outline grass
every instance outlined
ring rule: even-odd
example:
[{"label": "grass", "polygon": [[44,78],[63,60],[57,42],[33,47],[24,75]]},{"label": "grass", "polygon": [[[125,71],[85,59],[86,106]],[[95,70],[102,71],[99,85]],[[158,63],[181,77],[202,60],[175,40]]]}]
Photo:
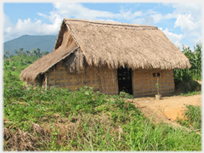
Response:
[{"label": "grass", "polygon": [[177,119],[177,122],[184,126],[189,127],[187,128],[191,128],[195,130],[201,130],[201,121],[202,123],[201,114],[201,108],[200,106],[186,105],[187,108],[184,114],[185,118],[186,119]]},{"label": "grass", "polygon": [[186,96],[199,95],[201,94],[201,91],[189,91],[186,93],[182,93],[179,95],[183,96]]},{"label": "grass", "polygon": [[[57,151],[141,151],[166,151],[201,150],[201,137],[194,132],[188,132],[181,129],[176,129],[165,124],[161,124],[157,125],[150,122],[149,119],[145,118],[139,110],[133,105],[127,102],[125,98],[121,97],[130,97],[124,94],[111,96],[103,94],[99,92],[94,92],[92,88],[84,87],[79,90],[74,92],[70,92],[66,89],[51,88],[46,91],[40,88],[26,90],[20,85],[16,85],[14,89],[8,87],[4,89],[4,150],[26,150]],[[19,138],[17,143],[14,138]]]}]

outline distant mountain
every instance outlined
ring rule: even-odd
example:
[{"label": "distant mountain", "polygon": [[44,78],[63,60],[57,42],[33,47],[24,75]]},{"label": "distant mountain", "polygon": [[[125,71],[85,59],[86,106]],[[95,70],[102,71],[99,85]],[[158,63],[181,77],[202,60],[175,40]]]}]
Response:
[{"label": "distant mountain", "polygon": [[22,47],[25,52],[26,50],[30,51],[35,48],[35,49],[39,48],[42,51],[49,51],[49,52],[53,51],[53,49],[55,44],[56,38],[57,40],[57,35],[37,35],[33,36],[29,35],[24,35],[15,39],[5,42],[4,43],[4,54],[6,51],[10,51],[10,53],[14,54],[15,52],[13,51],[18,50]]}]

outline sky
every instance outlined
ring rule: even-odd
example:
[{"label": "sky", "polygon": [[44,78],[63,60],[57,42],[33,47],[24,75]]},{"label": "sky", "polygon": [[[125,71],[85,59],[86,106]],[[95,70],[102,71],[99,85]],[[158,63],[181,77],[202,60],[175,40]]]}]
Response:
[{"label": "sky", "polygon": [[192,50],[196,43],[202,42],[202,13],[201,11],[202,7],[201,3],[155,3],[143,3],[139,2],[125,3],[104,3],[87,3],[89,2],[81,3],[75,3],[71,2],[67,3],[63,2],[59,3],[55,2],[55,3],[9,3],[3,2],[3,15],[4,19],[3,28],[3,41],[5,42],[26,34],[31,35],[57,35],[59,31],[63,18],[72,18],[92,20],[111,21],[126,23],[130,23],[146,25],[154,25],[164,32],[169,39],[178,47],[181,49],[183,45],[187,47],[188,45]]}]

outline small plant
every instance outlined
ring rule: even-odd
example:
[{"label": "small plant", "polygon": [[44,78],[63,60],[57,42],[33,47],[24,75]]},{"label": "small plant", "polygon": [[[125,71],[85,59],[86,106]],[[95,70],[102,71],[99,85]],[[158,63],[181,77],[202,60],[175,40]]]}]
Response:
[{"label": "small plant", "polygon": [[159,78],[157,76],[157,83],[155,84],[157,91],[158,96],[159,94],[159,89],[160,87],[159,82]]},{"label": "small plant", "polygon": [[133,95],[130,94],[123,91],[122,90],[119,94],[120,97],[123,98],[131,98],[129,99],[133,98]]},{"label": "small plant", "polygon": [[159,92],[160,85],[159,84],[159,78],[157,76],[157,83],[155,84],[157,91],[157,95],[155,95],[155,96],[157,100],[161,99],[161,96]]}]

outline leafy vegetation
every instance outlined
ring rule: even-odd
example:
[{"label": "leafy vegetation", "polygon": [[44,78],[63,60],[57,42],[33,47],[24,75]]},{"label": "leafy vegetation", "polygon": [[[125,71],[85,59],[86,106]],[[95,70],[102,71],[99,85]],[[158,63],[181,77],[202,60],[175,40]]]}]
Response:
[{"label": "leafy vegetation", "polygon": [[89,87],[83,87],[79,90],[72,92],[66,89],[51,87],[46,91],[40,87],[34,89],[30,86],[25,89],[23,82],[19,79],[20,71],[45,54],[47,54],[40,51],[25,52],[21,48],[15,56],[5,56],[4,63],[4,144],[3,146],[5,151],[73,151],[130,151],[186,151],[201,150],[201,136],[196,134],[194,131],[189,132],[166,124],[158,124],[152,123],[149,119],[144,117],[137,107],[129,102],[126,98],[133,98],[129,94],[122,92],[118,95],[106,95],[95,91]]},{"label": "leafy vegetation", "polygon": [[183,45],[183,51],[182,51],[189,60],[191,65],[191,68],[189,69],[183,69],[185,70],[178,69],[174,69],[174,79],[176,90],[179,86],[183,86],[185,87],[185,91],[186,93],[193,92],[196,90],[198,91],[201,89],[201,85],[197,82],[194,80],[201,80],[201,76],[202,72],[201,68],[202,62],[201,64],[201,59],[202,45],[199,43],[198,42],[194,48],[194,51],[192,52],[189,47],[184,47]]},{"label": "leafy vegetation", "polygon": [[[85,150],[89,151],[93,150],[98,151],[107,150],[111,151],[122,150],[192,150],[200,150],[201,145],[200,138],[193,132],[189,133],[180,129],[175,129],[164,124],[156,125],[152,123],[142,115],[140,111],[133,105],[127,102],[119,96],[110,96],[95,92],[91,88],[85,87],[81,88],[79,91],[69,92],[68,89],[61,89],[53,88],[46,91],[41,88],[24,90],[22,85],[18,87],[4,90],[4,120],[6,121],[5,128],[15,131],[25,131],[37,139],[38,139],[38,143],[32,143],[32,148],[28,146],[28,144],[24,143],[26,147],[22,150],[54,150],[58,151],[67,150]],[[5,150],[14,149],[9,142],[4,145]],[[8,137],[6,134],[4,137]]]},{"label": "leafy vegetation", "polygon": [[179,95],[184,96],[189,96],[201,94],[201,91],[191,91],[193,92],[188,91],[187,93],[182,93]]},{"label": "leafy vegetation", "polygon": [[183,81],[187,82],[191,79],[196,80],[201,80],[201,71],[202,73],[201,67],[202,63],[201,62],[201,58],[202,46],[199,42],[194,48],[194,49],[193,53],[188,46],[187,48],[183,46],[183,51],[182,51],[189,60],[191,65],[191,68],[189,69],[179,70],[181,69],[175,69],[174,72],[174,77],[176,81]]},{"label": "leafy vegetation", "polygon": [[21,49],[15,51],[15,55],[11,54],[8,51],[4,56],[4,76],[4,87],[6,87],[13,83],[17,83],[15,84],[21,83],[21,84],[23,83],[20,79],[19,77],[22,70],[29,66],[32,63],[43,56],[49,53],[49,52],[44,51],[40,51],[40,50],[38,47],[37,50],[33,49],[32,51],[24,51],[23,48],[19,48]]},{"label": "leafy vegetation", "polygon": [[185,112],[185,117],[187,118],[183,119],[177,119],[177,120],[180,124],[194,129],[198,129],[201,130],[201,108],[200,106],[186,105],[187,109]]}]

